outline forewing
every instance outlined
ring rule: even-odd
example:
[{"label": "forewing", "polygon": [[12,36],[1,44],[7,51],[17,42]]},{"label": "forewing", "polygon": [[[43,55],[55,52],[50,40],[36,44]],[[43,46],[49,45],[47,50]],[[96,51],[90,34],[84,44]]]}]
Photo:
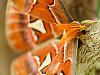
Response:
[{"label": "forewing", "polygon": [[[36,35],[38,39],[36,42],[39,43],[41,43],[45,41],[54,37],[55,35],[57,37],[61,35],[61,33],[63,32],[56,28],[56,27],[54,23],[59,23],[57,24],[62,23],[66,23],[70,21],[68,20],[70,15],[69,16],[68,10],[65,9],[67,9],[64,5],[62,0],[38,0],[36,1],[38,2],[34,3],[33,7],[30,12],[31,13],[29,13],[31,17],[30,18],[30,23],[33,23],[38,20],[42,20],[44,28],[45,28],[44,31],[45,29],[45,33],[42,33],[38,30],[34,28],[32,29],[34,30]],[[34,27],[38,25],[34,24],[33,24]],[[39,27],[38,27],[38,28],[42,29]]]},{"label": "forewing", "polygon": [[42,20],[47,22],[50,23],[67,23],[68,21],[67,15],[65,15],[66,11],[64,11],[63,7],[64,9],[64,7],[62,3],[61,2],[63,1],[57,0],[53,0],[47,1],[49,0],[45,1],[47,0],[38,0],[36,3],[36,5],[35,3],[30,13],[32,17],[39,18],[37,19],[42,19]]}]

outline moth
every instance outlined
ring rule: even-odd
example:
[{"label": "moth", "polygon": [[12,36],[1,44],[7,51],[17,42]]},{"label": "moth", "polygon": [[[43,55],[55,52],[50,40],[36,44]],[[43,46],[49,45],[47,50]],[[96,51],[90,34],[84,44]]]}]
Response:
[{"label": "moth", "polygon": [[[76,39],[81,35],[81,31],[85,29],[86,27],[86,26],[76,22],[72,22],[73,20],[69,14],[68,9],[67,11],[62,0],[18,0],[20,1],[14,0],[8,0],[6,12],[6,36],[9,44],[12,48],[14,50],[17,52],[26,52],[26,53],[16,59],[12,62],[11,69],[11,74],[14,75],[74,75],[75,73],[74,74],[76,59],[76,51],[77,41]],[[44,44],[44,42],[49,41],[50,42],[45,45]],[[40,44],[45,46],[41,47],[40,47]],[[55,42],[55,40],[59,40],[56,43]],[[52,38],[54,41],[51,41]],[[35,48],[38,47],[40,48]]]}]

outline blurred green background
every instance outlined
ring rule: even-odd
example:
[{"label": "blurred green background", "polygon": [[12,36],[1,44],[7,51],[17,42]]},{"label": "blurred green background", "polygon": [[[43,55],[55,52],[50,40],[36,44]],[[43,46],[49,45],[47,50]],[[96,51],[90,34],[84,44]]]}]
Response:
[{"label": "blurred green background", "polygon": [[98,1],[97,4],[98,2],[97,9],[97,18],[100,18],[100,0],[96,0]]}]

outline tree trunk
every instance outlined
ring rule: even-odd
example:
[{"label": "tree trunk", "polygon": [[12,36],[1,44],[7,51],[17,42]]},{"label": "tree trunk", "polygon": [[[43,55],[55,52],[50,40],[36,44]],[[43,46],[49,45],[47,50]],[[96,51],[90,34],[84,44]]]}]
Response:
[{"label": "tree trunk", "polygon": [[92,24],[87,30],[86,28],[86,35],[85,33],[86,36],[83,40],[83,42],[79,48],[77,52],[77,68],[76,75],[100,75],[100,20],[98,20],[96,24]]}]

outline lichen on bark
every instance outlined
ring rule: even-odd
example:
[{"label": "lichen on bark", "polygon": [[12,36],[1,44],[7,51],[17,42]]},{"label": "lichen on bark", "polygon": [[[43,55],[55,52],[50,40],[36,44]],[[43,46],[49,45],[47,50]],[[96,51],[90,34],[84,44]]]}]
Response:
[{"label": "lichen on bark", "polygon": [[77,67],[76,75],[100,75],[100,71],[99,73],[100,69],[100,66],[97,65],[100,65],[100,20],[98,20],[97,23],[93,24],[88,28],[86,30],[86,35],[85,33],[86,36],[83,40],[83,42],[79,48],[77,52],[77,63],[76,67]]}]

